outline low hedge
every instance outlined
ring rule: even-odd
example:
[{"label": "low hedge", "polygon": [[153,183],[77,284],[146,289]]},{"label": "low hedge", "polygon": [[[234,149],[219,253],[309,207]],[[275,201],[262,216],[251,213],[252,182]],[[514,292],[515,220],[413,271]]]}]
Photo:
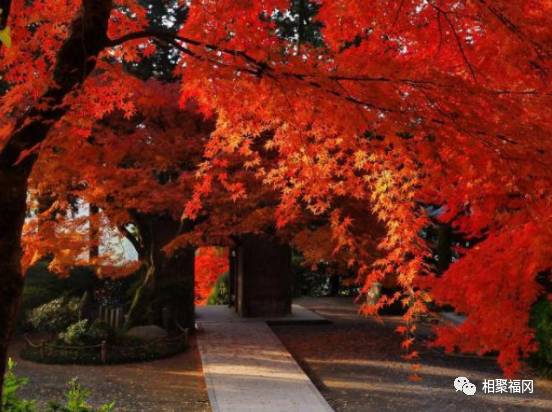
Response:
[{"label": "low hedge", "polygon": [[[27,341],[27,345],[22,349],[20,355],[23,359],[46,364],[73,364],[90,365],[115,364],[150,361],[170,357],[181,353],[188,348],[188,334],[186,332],[176,337],[166,338],[148,342],[139,341],[135,338],[118,339],[117,344],[104,344],[102,350],[102,345],[78,346],[68,346],[58,340],[37,344]],[[103,350],[106,356],[101,356]]]}]

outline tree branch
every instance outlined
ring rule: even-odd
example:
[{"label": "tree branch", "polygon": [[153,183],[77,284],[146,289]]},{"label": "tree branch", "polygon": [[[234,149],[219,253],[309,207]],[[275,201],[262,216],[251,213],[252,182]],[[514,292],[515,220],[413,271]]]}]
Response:
[{"label": "tree branch", "polygon": [[514,22],[496,8],[488,4],[486,0],[479,0],[479,3],[483,6],[504,25],[507,29],[521,40],[527,42],[532,46],[539,57],[542,58],[550,57],[552,53],[551,53],[550,49],[546,50],[544,46],[528,37]]},{"label": "tree branch", "polygon": [[[64,98],[76,85],[81,84],[96,65],[96,57],[105,47],[107,39],[107,26],[112,7],[112,0],[82,0],[82,9],[72,24],[70,34],[63,44],[57,56],[54,68],[54,84],[39,98],[37,102],[25,115],[18,119],[15,129],[0,152],[0,168],[12,168],[26,154],[25,160],[34,159],[37,155],[32,151],[45,140],[50,129],[69,109],[63,105]],[[30,161],[25,167],[30,167],[34,161]]]},{"label": "tree branch", "polygon": [[438,15],[438,20],[440,23],[440,16],[442,15],[450,28],[457,44],[458,49],[474,81],[477,80],[475,71],[465,52],[462,42],[449,16],[449,11],[444,10],[436,5],[432,2],[429,2],[430,6],[437,11]]}]

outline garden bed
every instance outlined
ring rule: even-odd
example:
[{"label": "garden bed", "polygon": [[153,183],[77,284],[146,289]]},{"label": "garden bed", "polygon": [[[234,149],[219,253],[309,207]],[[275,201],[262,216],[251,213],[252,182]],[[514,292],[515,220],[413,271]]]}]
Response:
[{"label": "garden bed", "polygon": [[115,344],[109,344],[105,342],[95,345],[65,345],[57,341],[50,341],[32,342],[28,336],[24,337],[26,342],[20,354],[21,358],[39,363],[52,364],[80,364],[84,365],[115,364],[149,361],[170,357],[180,353],[188,348],[188,329],[177,336],[158,339],[146,342],[137,343],[132,340],[127,342],[121,341]]}]

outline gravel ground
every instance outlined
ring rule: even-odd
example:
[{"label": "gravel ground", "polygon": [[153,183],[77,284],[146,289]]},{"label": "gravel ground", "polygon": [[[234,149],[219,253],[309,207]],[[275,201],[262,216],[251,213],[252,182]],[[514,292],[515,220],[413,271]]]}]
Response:
[{"label": "gravel ground", "polygon": [[90,402],[95,407],[113,400],[117,401],[115,411],[142,412],[207,412],[211,411],[204,382],[202,369],[195,337],[191,337],[190,350],[177,356],[152,362],[103,366],[53,365],[38,364],[20,359],[18,355],[18,349],[22,343],[17,340],[12,346],[10,355],[17,363],[15,371],[18,376],[29,377],[29,384],[20,391],[22,398],[37,399],[42,405],[49,399],[61,400],[68,381],[76,376],[82,385],[92,391]]},{"label": "gravel ground", "polygon": [[[328,401],[337,412],[398,411],[433,411],[437,412],[454,411],[534,411],[552,410],[552,382],[537,379],[528,371],[523,372],[522,379],[535,379],[534,393],[521,395],[507,394],[484,394],[481,390],[483,380],[501,378],[501,373],[494,360],[486,358],[471,358],[447,356],[436,351],[423,351],[421,358],[423,381],[413,383],[407,379],[411,372],[409,364],[401,359],[400,337],[393,331],[400,322],[400,317],[384,317],[384,323],[358,316],[351,300],[344,298],[327,298],[305,299],[296,302],[321,314],[334,323],[326,325],[287,325],[273,326],[273,330],[311,378]],[[459,376],[466,376],[478,387],[475,396],[468,396],[454,390],[452,381]]]}]

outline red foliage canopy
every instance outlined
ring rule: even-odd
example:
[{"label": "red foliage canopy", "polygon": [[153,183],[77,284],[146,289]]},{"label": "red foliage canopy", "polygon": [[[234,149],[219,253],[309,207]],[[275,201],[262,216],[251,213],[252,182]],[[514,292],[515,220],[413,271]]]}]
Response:
[{"label": "red foliage canopy", "polygon": [[[303,222],[305,215],[323,219],[331,230],[336,253],[357,271],[366,288],[386,276],[397,275],[409,307],[407,320],[424,310],[427,301],[450,304],[468,317],[462,327],[440,329],[437,343],[470,351],[500,350],[500,362],[507,374],[517,371],[520,358],[534,348],[528,319],[531,306],[543,291],[536,278],[552,266],[551,162],[552,158],[552,2],[548,0],[416,0],[367,2],[358,0],[314,1],[320,7],[314,19],[322,23],[322,45],[306,42],[299,36],[282,36],[273,15],[290,7],[288,0],[174,2],[174,7],[189,7],[188,17],[178,32],[150,30],[146,10],[135,0],[118,0],[112,5],[108,37],[91,73],[84,69],[82,84],[75,85],[63,98],[64,116],[53,128],[63,131],[60,146],[89,137],[94,124],[114,112],[135,116],[138,83],[123,67],[153,54],[157,47],[171,47],[180,54],[174,73],[181,81],[180,102],[183,107],[192,101],[205,116],[214,118],[215,127],[204,147],[204,158],[197,168],[194,194],[183,203],[184,218],[195,219],[214,193],[212,181],[220,182],[229,197],[238,204],[253,195],[243,183],[232,181],[236,164],[278,195],[273,218],[281,230]],[[48,93],[54,85],[56,62],[67,55],[59,52],[71,34],[71,24],[81,11],[81,1],[31,2],[14,0],[9,17],[13,46],[1,49],[3,79],[11,85],[0,104],[0,145],[11,146],[30,107],[41,109],[49,104]],[[440,219],[477,244],[458,251],[459,258],[442,277],[435,277],[428,262],[431,252],[419,233],[431,223],[426,209],[430,205],[442,207]],[[379,245],[379,258],[374,261],[373,232],[358,229],[367,215],[376,215],[387,230]],[[34,147],[25,147],[20,156],[48,151],[47,140]],[[120,150],[115,143],[107,150]]]}]

